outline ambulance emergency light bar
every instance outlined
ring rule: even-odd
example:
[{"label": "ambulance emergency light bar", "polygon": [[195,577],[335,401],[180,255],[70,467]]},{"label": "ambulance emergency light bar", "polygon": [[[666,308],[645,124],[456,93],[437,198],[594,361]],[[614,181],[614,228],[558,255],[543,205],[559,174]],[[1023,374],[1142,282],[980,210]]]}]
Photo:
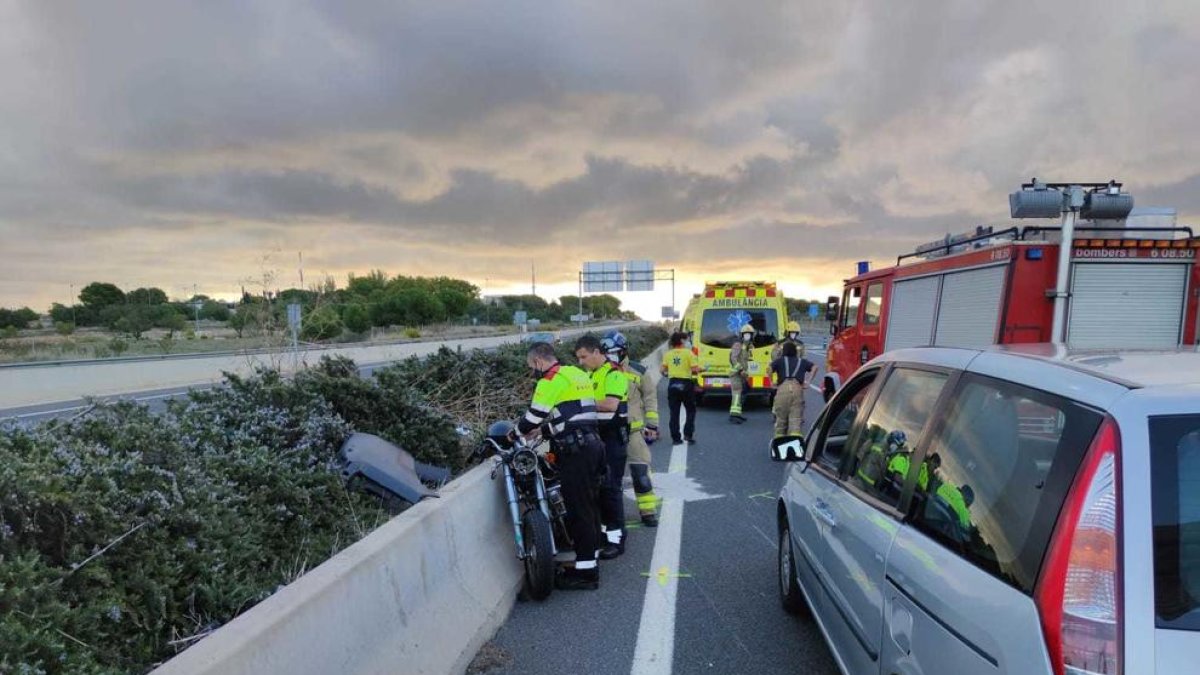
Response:
[{"label": "ambulance emergency light bar", "polygon": [[1123,184],[1113,180],[1106,183],[1043,183],[1035,179],[1022,185],[1022,189],[1009,194],[1011,217],[1016,219],[1035,218],[1059,218],[1066,212],[1076,212],[1084,218],[1094,220],[1117,220],[1126,218],[1133,209],[1134,201],[1132,195],[1122,192]]}]

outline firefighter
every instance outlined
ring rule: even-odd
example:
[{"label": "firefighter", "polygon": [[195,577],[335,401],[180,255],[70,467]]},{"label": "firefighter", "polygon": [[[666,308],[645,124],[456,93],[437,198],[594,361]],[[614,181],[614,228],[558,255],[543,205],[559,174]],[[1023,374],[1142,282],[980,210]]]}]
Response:
[{"label": "firefighter", "polygon": [[600,436],[604,444],[604,464],[601,474],[603,478],[600,490],[600,510],[601,528],[605,539],[599,555],[602,560],[613,559],[623,554],[625,546],[624,496],[622,486],[626,463],[629,432],[628,403],[628,380],[625,374],[611,363],[605,355],[600,342],[594,335],[584,335],[575,342],[575,354],[582,366],[590,371],[596,402]]},{"label": "firefighter", "polygon": [[657,527],[657,499],[654,493],[650,472],[651,455],[649,445],[657,440],[659,424],[657,393],[657,384],[644,365],[629,361],[626,338],[615,330],[602,340],[607,357],[624,372],[628,380],[628,408],[630,427],[627,463],[636,496],[640,518],[643,525],[649,527]]},{"label": "firefighter", "polygon": [[815,365],[798,354],[797,344],[793,342],[786,342],[782,344],[781,356],[772,362],[771,370],[776,382],[776,392],[773,410],[775,417],[775,437],[803,435],[805,400],[805,393],[815,372]]},{"label": "firefighter", "polygon": [[800,337],[801,328],[798,322],[793,320],[788,322],[786,329],[786,334],[784,339],[776,343],[772,350],[771,357],[772,363],[782,355],[783,346],[790,343],[797,345],[798,356],[802,358],[805,356],[805,347],[803,342]]},{"label": "firefighter", "polygon": [[739,340],[733,344],[730,354],[731,375],[730,379],[731,389],[731,404],[729,414],[731,422],[739,424],[745,422],[747,418],[742,414],[744,392],[748,387],[746,378],[748,373],[755,331],[752,325],[746,324],[739,330]]},{"label": "firefighter", "polygon": [[[669,427],[672,443],[678,445],[683,442],[694,443],[694,434],[696,414],[695,391],[695,378],[700,372],[696,355],[687,345],[687,333],[677,332],[671,336],[669,343],[670,349],[664,353],[660,372],[668,378],[668,401],[670,413]],[[681,407],[687,413],[681,434],[679,418]]]},{"label": "firefighter", "polygon": [[597,507],[596,478],[601,469],[604,452],[603,442],[598,432],[598,417],[593,387],[589,376],[577,367],[559,364],[552,344],[540,342],[532,344],[527,353],[527,363],[538,380],[529,409],[517,423],[516,432],[527,436],[536,434],[544,426],[550,436],[551,450],[555,453],[563,499],[567,508],[567,527],[575,548],[576,560],[573,568],[560,570],[556,578],[556,587],[563,590],[596,590],[600,584],[596,559],[599,546],[598,537],[600,527]]}]

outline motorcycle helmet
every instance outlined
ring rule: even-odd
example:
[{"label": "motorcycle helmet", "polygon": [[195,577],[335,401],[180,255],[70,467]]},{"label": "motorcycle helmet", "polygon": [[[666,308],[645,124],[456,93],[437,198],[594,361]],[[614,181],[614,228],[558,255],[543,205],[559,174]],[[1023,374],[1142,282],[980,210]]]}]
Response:
[{"label": "motorcycle helmet", "polygon": [[609,360],[618,364],[623,361],[627,353],[627,339],[619,331],[612,331],[603,337],[600,341],[601,349]]},{"label": "motorcycle helmet", "polygon": [[512,422],[507,420],[503,420],[492,423],[486,433],[486,437],[494,441],[500,447],[506,449],[511,448],[513,444],[511,439],[516,430],[516,425]]}]

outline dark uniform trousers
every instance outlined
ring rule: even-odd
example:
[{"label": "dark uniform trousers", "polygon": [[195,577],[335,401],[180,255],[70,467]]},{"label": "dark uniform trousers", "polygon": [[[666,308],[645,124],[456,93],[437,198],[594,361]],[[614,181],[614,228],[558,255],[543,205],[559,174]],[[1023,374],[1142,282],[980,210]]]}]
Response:
[{"label": "dark uniform trousers", "polygon": [[593,561],[601,545],[599,541],[600,521],[597,506],[597,476],[604,466],[605,446],[599,435],[592,429],[576,431],[568,431],[553,440],[550,448],[555,453],[563,499],[567,508],[566,527],[573,541],[577,561]]},{"label": "dark uniform trousers", "polygon": [[[669,430],[673,443],[678,443],[684,438],[691,438],[694,434],[696,415],[696,408],[694,392],[694,381],[689,379],[671,378],[668,385],[668,403],[670,411]],[[687,417],[683,425],[682,437],[679,419],[681,406],[686,412]]]},{"label": "dark uniform trousers", "polygon": [[[628,451],[628,427],[621,424],[607,425],[602,424],[600,434],[604,444],[604,456],[603,479],[600,490],[600,509],[601,523],[608,532],[624,532],[625,519],[624,514],[624,494],[622,486]],[[617,544],[621,539],[613,539],[614,535],[610,534],[608,541]]]}]

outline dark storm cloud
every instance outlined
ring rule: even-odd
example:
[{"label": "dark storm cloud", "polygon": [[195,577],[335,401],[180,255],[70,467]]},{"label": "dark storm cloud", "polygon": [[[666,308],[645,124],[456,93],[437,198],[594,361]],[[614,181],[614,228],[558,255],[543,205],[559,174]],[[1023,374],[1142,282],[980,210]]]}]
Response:
[{"label": "dark storm cloud", "polygon": [[359,130],[395,130],[424,135],[454,134],[509,105],[565,107],[567,95],[617,93],[648,96],[660,102],[657,116],[615,116],[610,122],[614,133],[644,134],[646,122],[665,128],[673,118],[706,108],[717,97],[728,96],[805,56],[806,46],[819,40],[796,32],[796,19],[784,6],[771,1],[697,10],[687,2],[658,3],[633,12],[613,6],[520,2],[491,5],[456,2],[275,3],[205,2],[168,3],[148,2],[124,3],[125,11],[113,11],[112,5],[39,3],[32,6],[42,53],[51,61],[62,98],[87,111],[85,122],[117,134],[122,145],[143,148],[202,148],[325,132],[338,127]]},{"label": "dark storm cloud", "polygon": [[390,190],[313,171],[257,172],[236,171],[192,176],[158,176],[134,180],[117,180],[108,186],[109,192],[132,208],[198,215],[215,214],[230,218],[251,220],[336,218],[365,223],[440,227],[447,231],[512,235],[522,239],[552,229],[563,235],[583,227],[588,216],[627,226],[669,223],[734,213],[739,209],[769,200],[774,193],[784,190],[803,162],[755,157],[719,176],[671,167],[633,165],[625,160],[588,156],[583,174],[539,189],[483,171],[454,170],[448,189],[426,200],[406,200]]}]

